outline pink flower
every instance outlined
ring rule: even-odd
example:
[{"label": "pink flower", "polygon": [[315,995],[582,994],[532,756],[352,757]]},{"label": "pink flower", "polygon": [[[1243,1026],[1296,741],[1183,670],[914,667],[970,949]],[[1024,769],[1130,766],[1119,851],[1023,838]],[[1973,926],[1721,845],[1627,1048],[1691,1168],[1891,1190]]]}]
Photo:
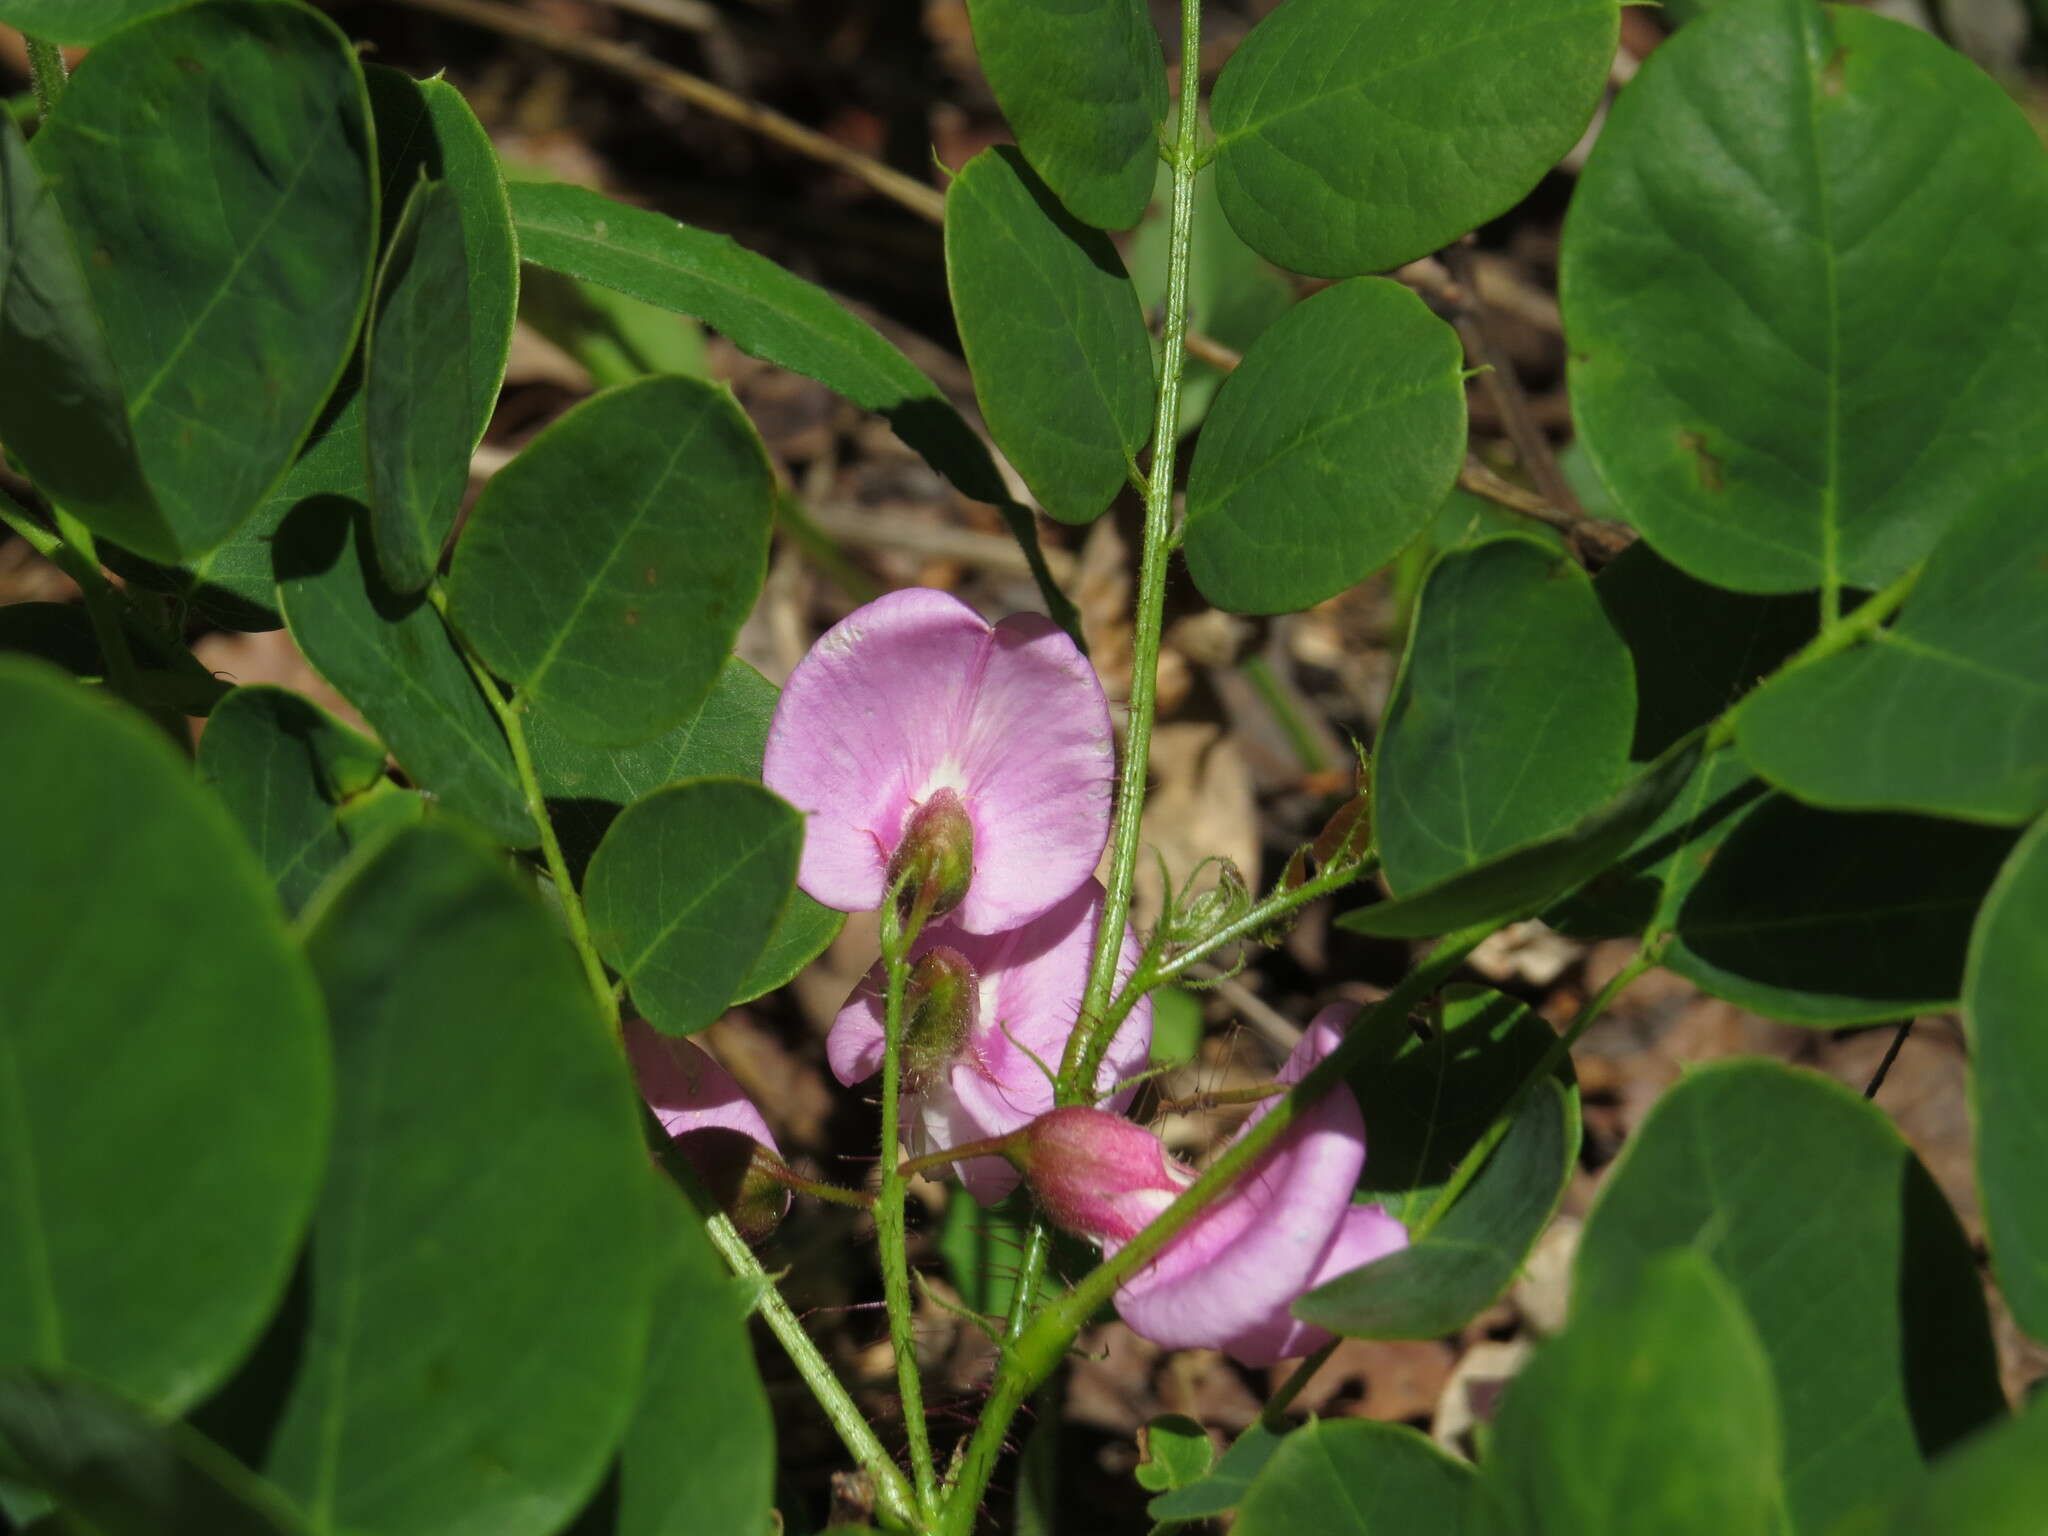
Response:
[{"label": "pink flower", "polygon": [[1067,636],[1043,616],[1015,614],[992,627],[950,594],[912,588],[887,595],[856,611],[823,635],[791,676],[777,705],[766,750],[762,781],[808,816],[797,884],[822,904],[844,911],[878,910],[887,894],[891,867],[914,817],[937,799],[932,815],[957,825],[944,791],[956,796],[971,831],[971,879],[951,921],[969,934],[992,934],[1020,926],[1050,910],[1089,878],[1107,838],[1115,756],[1107,704],[1092,669]]},{"label": "pink flower", "polygon": [[[1306,1354],[1327,1340],[1328,1333],[1291,1317],[1288,1308],[1305,1291],[1407,1246],[1406,1228],[1378,1207],[1350,1202],[1365,1155],[1362,1118],[1352,1092],[1340,1086],[1303,1115],[1251,1169],[1116,1292],[1118,1314],[1135,1332],[1166,1348],[1217,1347],[1248,1365],[1259,1366]],[[1193,1171],[1169,1157],[1157,1138],[1121,1118],[1091,1109],[1062,1109],[1034,1124],[1017,1155],[1049,1215],[1113,1254],[1193,1181]],[[1280,1082],[1296,1082],[1342,1039],[1338,1027],[1355,1009],[1339,1005],[1322,1010],[1277,1077]],[[1270,1103],[1247,1119],[1245,1130],[1264,1116]]]},{"label": "pink flower", "polygon": [[[904,1122],[915,1154],[1008,1134],[1054,1108],[1054,1088],[1048,1073],[1056,1070],[1078,1015],[1103,898],[1102,887],[1091,878],[1044,915],[1016,929],[990,936],[968,933],[949,923],[931,924],[911,947],[913,963],[935,953],[964,963],[975,979],[960,1044],[945,1069],[906,1089]],[[870,972],[837,1017],[827,1040],[828,1056],[837,1079],[849,1086],[879,1072],[883,1057],[884,978],[880,966]],[[1123,1022],[1104,1056],[1096,1082],[1104,1091],[1144,1069],[1148,1060],[1151,1030],[1150,999],[1142,999]],[[980,1156],[956,1165],[969,1194],[986,1205],[1016,1186],[1017,1172],[998,1156]],[[1138,942],[1127,926],[1118,978],[1128,977],[1139,956]],[[1124,1088],[1106,1101],[1118,1107],[1128,1103],[1134,1090]]]},{"label": "pink flower", "polygon": [[640,1020],[628,1020],[623,1027],[625,1049],[639,1092],[675,1146],[750,1241],[763,1241],[787,1212],[791,1194],[775,1175],[782,1170],[778,1146],[767,1123],[730,1074],[705,1051],[688,1040],[662,1035]]}]

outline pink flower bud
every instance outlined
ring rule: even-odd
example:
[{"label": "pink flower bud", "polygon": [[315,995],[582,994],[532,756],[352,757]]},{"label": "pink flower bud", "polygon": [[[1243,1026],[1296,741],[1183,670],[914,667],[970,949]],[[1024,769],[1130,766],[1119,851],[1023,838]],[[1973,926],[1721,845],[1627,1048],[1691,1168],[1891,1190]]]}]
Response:
[{"label": "pink flower bud", "polygon": [[1194,1171],[1168,1156],[1158,1137],[1119,1114],[1088,1107],[1063,1107],[1037,1118],[1020,1133],[1009,1155],[1052,1221],[1067,1230],[1101,1244],[1123,1244],[1155,1216],[1194,1179]]},{"label": "pink flower bud", "polygon": [[1115,756],[1108,707],[1095,673],[1068,637],[1041,615],[1014,615],[992,626],[955,597],[923,588],[887,594],[853,613],[822,636],[791,676],[778,701],[766,749],[762,780],[808,817],[797,883],[816,900],[842,911],[879,910],[920,817],[949,791],[968,833],[958,844],[958,895],[951,921],[970,934],[998,934],[1041,917],[1088,881],[1107,838]]},{"label": "pink flower bud", "polygon": [[948,915],[963,902],[970,888],[974,871],[974,830],[958,793],[950,787],[941,787],[914,810],[907,823],[885,877],[891,889],[902,888],[905,910],[921,913],[919,921]]},{"label": "pink flower bud", "polygon": [[[1103,889],[1092,879],[1040,917],[1008,932],[980,936],[945,921],[927,926],[912,946],[911,957],[921,970],[927,958],[948,950],[958,959],[957,981],[973,976],[971,1012],[963,996],[953,1017],[965,1022],[965,1035],[935,1066],[915,1040],[922,1024],[906,1019],[904,1137],[916,1155],[1006,1135],[1055,1107],[1052,1080],[1076,1020],[1086,981]],[[846,1002],[827,1037],[827,1054],[837,1080],[849,1086],[879,1072],[884,1054],[884,976],[878,965]],[[1128,1103],[1133,1090],[1109,1091],[1145,1067],[1149,1054],[1151,1011],[1149,1000],[1140,1000],[1111,1041],[1096,1080],[1112,1108]],[[954,1165],[975,1200],[990,1204],[1016,1187],[1017,1172],[999,1156],[976,1156]],[[1139,956],[1138,942],[1127,928],[1117,976],[1127,979]]]},{"label": "pink flower bud", "polygon": [[906,988],[902,1061],[904,1082],[911,1091],[920,1092],[939,1082],[968,1042],[978,1017],[980,981],[971,964],[957,949],[941,946],[926,951],[915,963]]}]

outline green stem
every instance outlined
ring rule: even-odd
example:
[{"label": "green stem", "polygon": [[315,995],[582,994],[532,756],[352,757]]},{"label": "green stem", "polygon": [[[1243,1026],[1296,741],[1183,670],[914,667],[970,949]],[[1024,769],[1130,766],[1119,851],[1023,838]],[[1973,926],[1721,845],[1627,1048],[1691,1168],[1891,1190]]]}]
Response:
[{"label": "green stem", "polygon": [[1148,990],[1185,972],[1189,968],[1234,943],[1245,940],[1306,905],[1373,873],[1378,867],[1377,857],[1335,864],[1291,890],[1278,891],[1206,937],[1140,969],[1126,990]]},{"label": "green stem", "polygon": [[881,1114],[882,1172],[875,1218],[891,1344],[894,1355],[919,1513],[928,1520],[937,1513],[937,1481],[923,1405],[920,1372],[916,1356],[908,1262],[905,1206],[908,1181],[898,1164],[900,1136],[901,1061],[904,999],[910,965],[897,890],[890,890],[882,914],[882,948],[885,973],[885,1029]]},{"label": "green stem", "polygon": [[944,1536],[968,1536],[974,1513],[1018,1407],[1058,1364],[1078,1332],[1130,1275],[1150,1261],[1203,1210],[1252,1167],[1297,1120],[1374,1051],[1385,1049],[1394,1031],[1404,1028],[1411,1010],[1441,985],[1497,925],[1487,923],[1444,937],[1420,966],[1356,1021],[1339,1046],[1270,1107],[1269,1112],[1234,1141],[1172,1203],[1116,1253],[1038,1315],[1003,1355],[938,1531]]},{"label": "green stem", "polygon": [[1076,1023],[1060,1064],[1057,1100],[1062,1105],[1086,1104],[1093,1096],[1095,1068],[1112,1034],[1106,1019],[1132,898],[1149,764],[1167,569],[1172,545],[1171,520],[1188,313],[1200,99],[1200,0],[1182,0],[1181,75],[1175,135],[1170,154],[1173,182],[1160,384],[1152,436],[1152,460],[1144,497],[1144,520],[1134,626],[1130,694],[1103,906],[1087,983]]},{"label": "green stem", "polygon": [[[485,698],[507,737],[526,808],[536,831],[543,856],[557,892],[571,941],[579,956],[602,1018],[616,1026],[619,1018],[618,997],[590,933],[585,910],[551,820],[523,726],[524,703],[519,698],[507,699],[489,670],[449,622],[448,627]],[[444,620],[448,622],[448,599],[438,580],[428,587],[429,598]]]},{"label": "green stem", "polygon": [[[711,1241],[736,1276],[753,1283],[758,1292],[758,1308],[768,1327],[820,1405],[849,1454],[874,1482],[879,1507],[899,1528],[916,1528],[920,1523],[911,1490],[868,1421],[744,1239],[679,1155],[665,1155],[662,1162],[690,1196],[703,1218]],[[663,1135],[659,1144],[666,1150],[667,1138]]]},{"label": "green stem", "polygon": [[1592,1023],[1602,1016],[1623,989],[1658,963],[1662,945],[1647,944],[1583,1006],[1566,1030],[1556,1038],[1507,1099],[1481,1138],[1470,1148],[1436,1198],[1410,1232],[1410,1244],[1421,1242],[1453,1207],[1507,1133],[1521,1105],[1540,1082],[1554,1074]]},{"label": "green stem", "polygon": [[68,81],[69,71],[57,44],[34,37],[24,37],[34,90],[41,113],[46,118],[55,107]]},{"label": "green stem", "polygon": [[[1779,666],[1766,682],[1840,653],[1872,636],[1898,611],[1912,591],[1921,573],[1917,565],[1863,602],[1859,607],[1826,627],[1814,639]],[[1709,732],[1704,746],[1710,752],[1728,744],[1734,738],[1741,709],[1740,703],[1723,712]]]}]

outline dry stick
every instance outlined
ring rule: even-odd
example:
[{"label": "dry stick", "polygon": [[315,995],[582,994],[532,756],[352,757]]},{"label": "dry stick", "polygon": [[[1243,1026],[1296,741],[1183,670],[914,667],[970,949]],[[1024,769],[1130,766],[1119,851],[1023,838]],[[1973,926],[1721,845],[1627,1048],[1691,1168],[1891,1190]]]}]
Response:
[{"label": "dry stick", "polygon": [[629,46],[572,32],[496,0],[402,0],[407,5],[461,19],[511,37],[522,39],[623,75],[720,116],[785,147],[840,170],[888,198],[934,222],[943,219],[944,197],[938,191],[773,111],[688,72],[648,59]]},{"label": "dry stick", "polygon": [[1880,1089],[1914,1026],[1914,1019],[1910,1017],[1900,1023],[1873,1076],[1865,1088],[1863,1096],[1868,1100],[1873,1100]]}]

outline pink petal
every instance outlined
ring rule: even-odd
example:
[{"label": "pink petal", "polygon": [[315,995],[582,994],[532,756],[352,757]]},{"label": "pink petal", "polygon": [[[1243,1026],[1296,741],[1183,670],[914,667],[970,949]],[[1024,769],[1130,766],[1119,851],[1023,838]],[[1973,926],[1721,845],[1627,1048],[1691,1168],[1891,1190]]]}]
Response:
[{"label": "pink petal", "polygon": [[[1349,1204],[1365,1154],[1362,1117],[1351,1091],[1341,1086],[1324,1097],[1282,1136],[1258,1167],[1198,1217],[1162,1253],[1117,1291],[1118,1312],[1137,1333],[1167,1348],[1221,1347],[1271,1325],[1309,1285],[1328,1251]],[[1285,1083],[1297,1080],[1342,1039],[1334,1023],[1355,1010],[1341,1006],[1320,1013],[1277,1077]],[[1263,1117],[1271,1105],[1263,1105],[1247,1120],[1246,1129]]]},{"label": "pink petal", "polygon": [[736,1082],[708,1053],[687,1039],[663,1036],[641,1020],[628,1020],[623,1027],[624,1046],[640,1092],[671,1138],[713,1128],[739,1132],[774,1152],[778,1144],[764,1119]]},{"label": "pink petal", "polygon": [[938,787],[959,792],[975,832],[975,875],[952,921],[967,932],[990,935],[1020,926],[1066,897],[1091,874],[1107,836],[1115,761],[1108,709],[1095,674],[1070,640],[1041,616],[1016,615],[991,628],[960,600],[936,591],[908,588],[865,606],[825,633],[794,672],[778,701],[764,761],[763,781],[808,817],[797,883],[824,904],[846,911],[876,910],[886,894],[886,873],[908,815]]},{"label": "pink petal", "polygon": [[[1401,1222],[1377,1206],[1351,1205],[1341,1218],[1332,1244],[1303,1287],[1310,1290],[1408,1246],[1408,1232]],[[1284,1309],[1221,1345],[1224,1350],[1242,1363],[1251,1366],[1265,1366],[1310,1353],[1329,1340],[1329,1332],[1297,1319]]]},{"label": "pink petal", "polygon": [[883,969],[879,963],[873,967],[841,1009],[829,1031],[826,1044],[829,1063],[838,1081],[847,1087],[880,1073],[885,1055],[885,1010]]},{"label": "pink petal", "polygon": [[853,613],[823,635],[791,675],[775,709],[764,760],[763,783],[808,817],[797,882],[813,898],[841,911],[877,910],[885,897],[885,871],[910,804],[949,766],[957,778],[956,725],[982,672],[990,644],[990,628],[970,607],[948,594],[915,587],[888,594]]},{"label": "pink petal", "polygon": [[1108,705],[1091,666],[1065,633],[1043,616],[1020,613],[996,625],[986,671],[958,742],[977,839],[975,879],[953,920],[969,933],[996,933],[1019,926],[1045,912],[1090,877],[1107,839],[1116,766]]}]

